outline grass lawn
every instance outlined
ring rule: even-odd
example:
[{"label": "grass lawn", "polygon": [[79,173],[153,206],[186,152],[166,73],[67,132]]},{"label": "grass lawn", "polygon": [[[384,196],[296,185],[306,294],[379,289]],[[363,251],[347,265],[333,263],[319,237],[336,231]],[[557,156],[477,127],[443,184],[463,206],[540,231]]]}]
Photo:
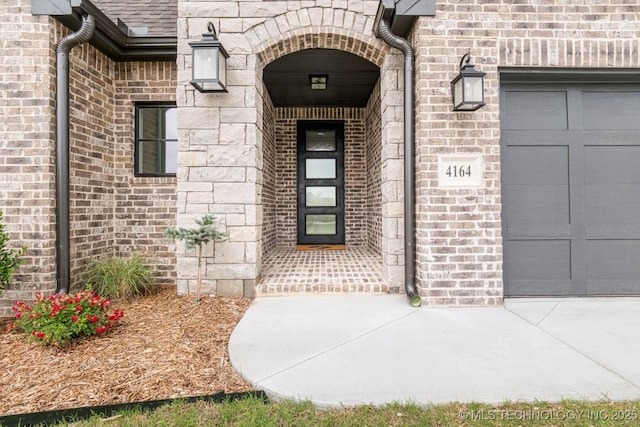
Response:
[{"label": "grass lawn", "polygon": [[640,401],[613,403],[604,400],[600,402],[566,401],[552,404],[543,402],[525,403],[508,403],[497,406],[478,404],[453,404],[424,407],[413,405],[390,405],[380,408],[365,406],[336,410],[315,410],[310,403],[276,403],[266,404],[255,398],[219,404],[200,402],[188,404],[184,403],[173,403],[149,412],[138,411],[124,412],[106,419],[95,417],[85,421],[73,422],[58,425],[79,427],[92,426],[248,426],[358,426],[555,426],[635,426],[639,424],[640,410]]}]

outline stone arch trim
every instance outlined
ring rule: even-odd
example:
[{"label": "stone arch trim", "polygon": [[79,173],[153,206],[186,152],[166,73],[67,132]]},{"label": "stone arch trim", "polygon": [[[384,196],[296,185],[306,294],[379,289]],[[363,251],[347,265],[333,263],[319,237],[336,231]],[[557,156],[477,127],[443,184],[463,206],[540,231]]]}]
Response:
[{"label": "stone arch trim", "polygon": [[341,28],[313,27],[308,27],[302,30],[291,31],[254,47],[259,62],[264,66],[285,55],[309,48],[315,48],[336,49],[357,55],[382,68],[385,56],[388,52],[388,47],[381,40]]}]

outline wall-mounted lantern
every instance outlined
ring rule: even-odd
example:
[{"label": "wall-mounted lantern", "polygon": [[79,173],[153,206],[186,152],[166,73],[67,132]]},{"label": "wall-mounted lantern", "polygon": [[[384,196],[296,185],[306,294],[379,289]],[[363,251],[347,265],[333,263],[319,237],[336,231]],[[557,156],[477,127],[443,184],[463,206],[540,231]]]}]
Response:
[{"label": "wall-mounted lantern", "polygon": [[460,72],[451,82],[451,86],[453,102],[453,107],[454,111],[473,111],[478,109],[485,105],[484,98],[484,76],[487,74],[481,71],[475,70],[474,65],[469,62],[471,58],[469,52],[462,57],[460,64]]},{"label": "wall-mounted lantern", "polygon": [[190,83],[200,92],[227,92],[226,83],[226,61],[229,56],[217,37],[214,25],[210,21],[208,24],[208,33],[204,33],[200,41],[188,42],[192,49],[192,79]]}]

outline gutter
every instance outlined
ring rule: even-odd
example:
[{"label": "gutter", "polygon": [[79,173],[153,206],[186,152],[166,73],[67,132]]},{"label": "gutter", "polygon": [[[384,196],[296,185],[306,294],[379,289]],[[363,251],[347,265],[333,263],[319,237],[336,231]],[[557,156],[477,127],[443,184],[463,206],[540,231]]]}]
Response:
[{"label": "gutter", "polygon": [[56,236],[57,258],[57,278],[56,293],[68,293],[70,288],[70,259],[69,172],[69,53],[72,48],[90,40],[94,32],[95,26],[94,16],[82,16],[82,24],[79,30],[66,36],[59,41],[56,50]]},{"label": "gutter", "polygon": [[415,127],[414,119],[415,115],[414,94],[415,83],[414,78],[414,52],[409,42],[405,39],[391,32],[388,20],[383,17],[379,17],[377,29],[377,36],[381,38],[391,46],[402,51],[404,55],[404,178],[404,229],[405,243],[404,248],[405,280],[405,291],[411,305],[418,308],[422,302],[421,298],[416,289],[415,282],[415,209],[414,161]]}]

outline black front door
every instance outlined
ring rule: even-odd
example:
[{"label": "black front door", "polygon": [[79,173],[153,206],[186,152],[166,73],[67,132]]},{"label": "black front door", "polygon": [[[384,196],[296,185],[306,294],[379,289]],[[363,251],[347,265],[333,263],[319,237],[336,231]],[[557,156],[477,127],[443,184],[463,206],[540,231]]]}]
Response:
[{"label": "black front door", "polygon": [[344,244],[345,240],[344,221],[344,123],[336,121],[298,121],[297,137],[298,147],[297,151],[298,165],[297,195],[298,213],[297,221],[298,239],[298,244]]}]

